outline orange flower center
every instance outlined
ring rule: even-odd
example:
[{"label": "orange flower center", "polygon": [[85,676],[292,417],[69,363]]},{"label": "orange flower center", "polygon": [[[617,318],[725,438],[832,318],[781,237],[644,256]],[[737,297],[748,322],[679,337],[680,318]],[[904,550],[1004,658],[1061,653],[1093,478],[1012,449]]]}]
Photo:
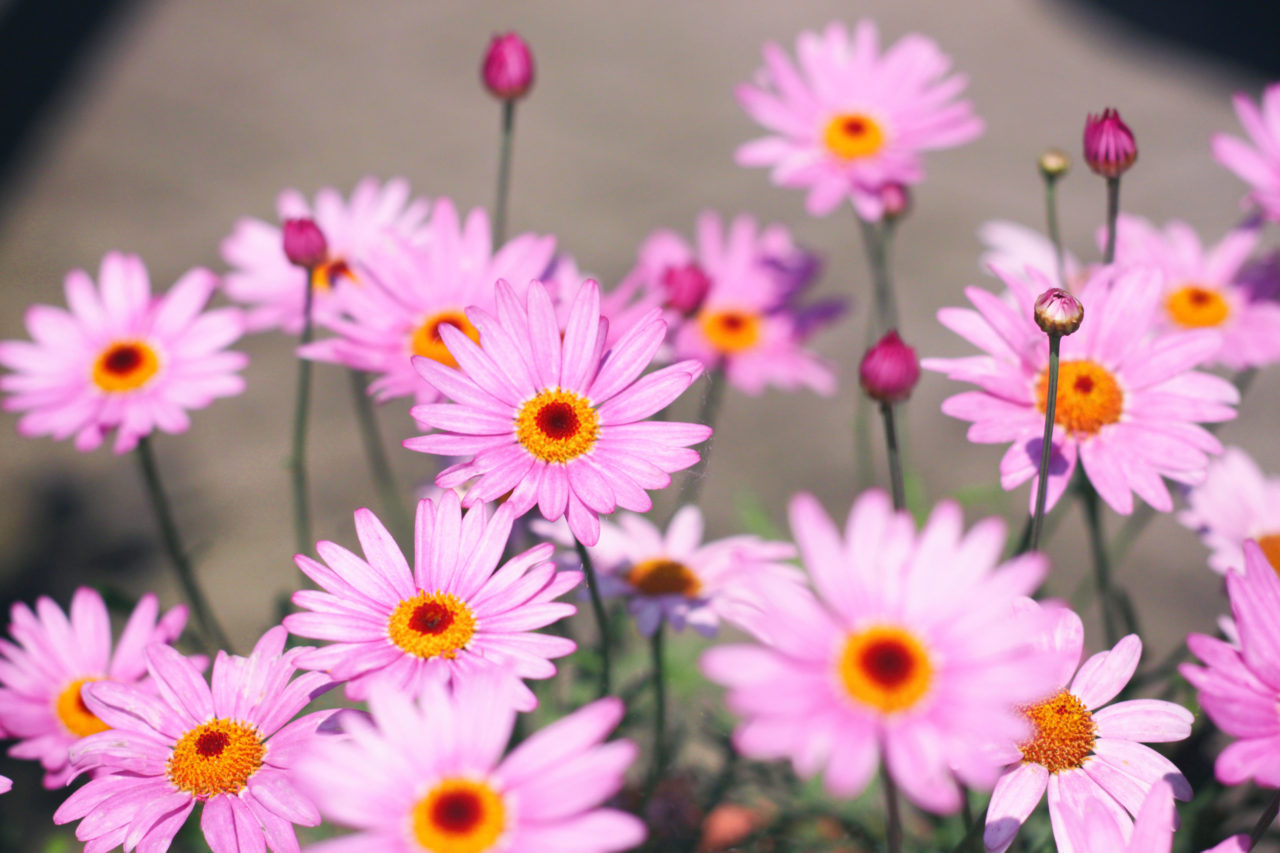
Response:
[{"label": "orange flower center", "polygon": [[711,346],[722,354],[730,355],[749,349],[758,342],[761,334],[761,317],[753,312],[733,309],[714,311],[702,311],[699,320],[700,328]]},{"label": "orange flower center", "polygon": [[441,339],[440,330],[441,325],[452,325],[478,345],[480,337],[479,333],[460,309],[447,309],[428,318],[413,331],[410,338],[410,349],[414,354],[426,357],[453,368],[458,368],[458,363]]},{"label": "orange flower center", "polygon": [[892,625],[878,625],[850,634],[838,662],[838,673],[849,696],[859,703],[888,714],[909,710],[917,706],[928,694],[933,682],[934,667],[927,650],[921,641],[906,629]]},{"label": "orange flower center", "polygon": [[516,418],[516,436],[519,443],[535,457],[548,463],[566,463],[588,452],[594,445],[600,434],[599,416],[586,398],[574,392],[557,388],[544,390],[521,405]]},{"label": "orange flower center", "polygon": [[55,713],[60,721],[70,733],[78,737],[82,737],[108,730],[110,727],[101,721],[86,705],[81,694],[81,688],[84,684],[102,680],[101,676],[88,676],[72,680],[57,696],[54,703]]},{"label": "orange flower center", "polygon": [[310,270],[310,283],[314,292],[326,292],[337,286],[344,279],[354,284],[359,282],[354,272],[347,262],[341,258],[331,258]]},{"label": "orange flower center", "polygon": [[144,386],[159,371],[160,361],[156,351],[143,340],[115,341],[101,352],[93,365],[92,380],[100,390],[111,393],[131,392]]},{"label": "orange flower center", "polygon": [[664,558],[658,558],[641,562],[632,567],[626,576],[626,580],[636,588],[641,594],[650,596],[673,595],[682,595],[689,598],[695,598],[701,589],[701,581],[691,569],[682,563]]},{"label": "orange flower center", "polygon": [[1217,327],[1228,318],[1230,311],[1229,305],[1218,291],[1193,284],[1188,284],[1171,293],[1166,300],[1166,310],[1175,324],[1188,328]]},{"label": "orange flower center", "polygon": [[464,648],[476,632],[476,619],[468,605],[451,593],[420,591],[417,595],[400,603],[389,618],[388,634],[392,642],[407,653],[426,659],[436,657],[455,659],[458,651]]},{"label": "orange flower center", "polygon": [[1092,753],[1096,737],[1096,726],[1090,713],[1076,696],[1065,690],[1050,698],[1022,709],[1035,728],[1035,733],[1030,741],[1020,747],[1024,763],[1034,763],[1045,767],[1051,774],[1079,768]]},{"label": "orange flower center", "polygon": [[[1106,425],[1119,421],[1122,413],[1124,396],[1114,376],[1105,368],[1090,359],[1060,362],[1054,422],[1073,434],[1093,435]],[[1048,396],[1048,372],[1047,367],[1041,374],[1037,383],[1038,408],[1042,412],[1046,412]]]},{"label": "orange flower center", "polygon": [[829,120],[823,134],[823,141],[828,151],[841,160],[850,161],[869,157],[879,152],[885,143],[885,134],[880,124],[872,117],[864,113],[841,113]]},{"label": "orange flower center", "polygon": [[175,745],[166,767],[167,777],[175,786],[202,800],[221,794],[238,794],[265,761],[266,747],[256,727],[243,722],[218,717],[188,730]]},{"label": "orange flower center", "polygon": [[480,853],[491,850],[504,831],[506,821],[505,806],[501,796],[485,782],[460,778],[447,778],[437,783],[412,809],[412,824],[414,837],[424,850],[433,853]]},{"label": "orange flower center", "polygon": [[1256,540],[1264,555],[1274,570],[1280,575],[1280,533],[1272,533],[1259,536]]}]

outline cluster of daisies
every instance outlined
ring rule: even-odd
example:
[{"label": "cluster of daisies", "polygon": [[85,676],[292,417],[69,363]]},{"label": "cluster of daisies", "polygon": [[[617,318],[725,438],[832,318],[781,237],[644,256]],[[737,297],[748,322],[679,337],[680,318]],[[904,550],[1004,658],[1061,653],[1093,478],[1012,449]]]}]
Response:
[{"label": "cluster of daisies", "polygon": [[[622,602],[639,635],[655,639],[656,752],[662,756],[662,632],[739,630],[739,641],[707,648],[698,669],[724,691],[738,754],[783,761],[839,799],[856,798],[874,783],[935,816],[967,811],[971,791],[991,792],[981,833],[987,851],[1006,851],[1044,798],[1059,851],[1169,851],[1181,802],[1195,795],[1181,769],[1147,744],[1186,740],[1200,722],[1180,703],[1131,695],[1143,643],[1133,632],[1086,659],[1084,622],[1065,602],[1034,599],[1051,567],[1038,550],[1008,556],[1006,523],[991,517],[966,528],[959,504],[940,501],[921,523],[879,489],[858,494],[842,524],[808,494],[790,501],[791,543],[745,534],[709,540],[694,502],[656,523],[652,494],[701,461],[712,425],[670,420],[667,408],[704,377],[750,395],[772,388],[835,394],[837,373],[808,343],[844,313],[845,301],[810,296],[823,264],[782,226],[703,212],[691,238],[663,229],[643,240],[630,273],[603,290],[550,235],[498,236],[487,212],[414,196],[406,182],[366,179],[351,193],[281,194],[278,224],[247,218],[222,243],[226,274],[194,269],[158,296],[139,257],[115,252],[65,280],[67,308],[34,305],[25,317],[31,340],[0,342],[1,386],[20,433],[133,452],[155,432],[183,433],[191,411],[244,390],[245,355],[229,349],[246,332],[304,333],[297,356],[359,371],[376,401],[410,398],[417,431],[403,447],[444,459],[413,520],[412,555],[370,509],[355,511],[358,553],[326,540],[295,561],[309,583],[292,594],[293,609],[244,655],[186,653],[186,610],[143,596],[116,635],[101,595],[82,587],[65,611],[49,598],[15,606],[0,651],[0,729],[13,757],[41,762],[46,788],[70,790],[52,820],[73,823],[86,851],[166,851],[194,812],[213,851],[299,851],[298,827],[346,827],[308,850],[458,853],[663,849],[650,801],[669,767],[660,760],[643,786],[636,742],[609,738],[634,708],[605,695],[530,733],[527,719],[578,644],[567,621],[589,595],[598,610],[597,656],[611,654],[601,600]],[[1026,227],[993,222],[982,232],[998,290],[967,288],[971,308],[943,308],[937,319],[982,353],[922,361],[925,368],[974,386],[942,404],[975,444],[1009,444],[998,471],[1004,489],[1045,485],[1050,508],[1083,483],[1117,514],[1133,514],[1137,499],[1200,533],[1230,598],[1221,638],[1192,634],[1181,672],[1211,720],[1235,741],[1216,758],[1218,782],[1280,788],[1274,755],[1280,740],[1280,479],[1268,478],[1242,449],[1222,447],[1211,426],[1234,418],[1248,377],[1280,359],[1280,260],[1258,254],[1266,220],[1280,221],[1280,84],[1236,106],[1249,139],[1216,138],[1216,158],[1253,185],[1250,217],[1212,246],[1181,221],[1161,226],[1124,214],[1098,234],[1109,263],[1087,264]],[[804,189],[813,216],[850,208],[872,232],[905,216],[909,189],[924,179],[922,152],[972,141],[984,130],[947,58],[932,40],[913,34],[882,51],[873,23],[801,34],[793,56],[776,44],[738,101],[769,133],[738,150],[739,164],[769,167],[775,184]],[[886,408],[908,395],[921,366],[894,330],[859,379]],[[1133,135],[1112,110],[1085,130],[1085,159],[1112,182],[1137,158]],[[484,65],[485,84],[509,104],[532,84],[532,56],[516,36],[496,38]],[[1077,331],[1051,343],[1037,314],[1042,292],[1054,289],[1084,314]],[[1214,851],[1249,851],[1258,833],[1226,838]],[[892,804],[886,832],[893,851],[901,828]],[[237,307],[207,307],[219,291]]]}]

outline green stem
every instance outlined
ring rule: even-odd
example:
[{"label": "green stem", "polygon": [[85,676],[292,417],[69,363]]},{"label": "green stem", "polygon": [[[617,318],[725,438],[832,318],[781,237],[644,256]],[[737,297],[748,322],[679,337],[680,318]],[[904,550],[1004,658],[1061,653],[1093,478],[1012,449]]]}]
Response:
[{"label": "green stem", "polygon": [[667,765],[666,744],[666,676],[664,656],[665,623],[660,621],[650,640],[650,646],[652,661],[652,676],[654,691],[655,712],[654,721],[654,755],[650,788],[659,780]]},{"label": "green stem", "polygon": [[575,546],[586,577],[594,614],[599,634],[601,661],[599,696],[603,697],[611,694],[611,634],[606,611],[599,591],[597,578],[588,550],[583,543],[575,539]]},{"label": "green stem", "polygon": [[868,348],[881,336],[890,330],[899,328],[897,305],[889,269],[889,256],[892,244],[893,226],[889,221],[883,221],[879,224],[859,218],[865,251],[871,274],[873,287],[874,314],[878,328],[872,327],[868,336]]},{"label": "green stem", "polygon": [[493,231],[493,246],[495,251],[502,246],[505,241],[512,144],[514,133],[515,99],[503,100],[501,130],[500,153],[496,201],[494,210]]},{"label": "green stem", "polygon": [[[306,357],[298,356],[299,363],[293,427],[292,452],[287,464],[291,473],[296,551],[302,554],[309,553],[314,543],[312,538],[305,455],[310,401],[311,371],[311,361]],[[307,268],[302,331],[299,342],[300,348],[311,342],[313,334],[312,315],[313,289],[311,281],[312,271]]]},{"label": "green stem", "polygon": [[906,505],[902,463],[894,417],[892,404],[885,402],[881,402],[879,407],[881,412],[885,433],[891,485],[891,491],[894,508],[898,510],[905,509]]},{"label": "green stem", "polygon": [[158,522],[164,546],[170,558],[185,596],[191,607],[207,650],[211,650],[210,643],[231,653],[232,647],[225,633],[217,621],[212,609],[196,579],[193,568],[180,539],[159,474],[158,468],[148,436],[143,436],[137,446],[137,455],[148,495]]},{"label": "green stem", "polygon": [[[712,445],[708,444],[700,452],[700,459],[686,473],[671,512],[672,516],[681,507],[688,504],[697,504],[705,478],[704,474],[708,464]],[[697,423],[714,427],[722,403],[726,382],[724,366],[719,364],[711,370],[708,388],[697,417]]]},{"label": "green stem", "polygon": [[1056,192],[1058,175],[1045,175],[1044,179],[1047,229],[1049,238],[1054,248],[1056,267],[1058,278],[1058,286],[1065,289],[1068,285],[1065,268],[1064,252],[1060,232],[1058,216]]},{"label": "green stem", "polygon": [[1255,847],[1280,813],[1280,791],[1276,792],[1268,803],[1249,835],[1249,851]]},{"label": "green stem", "polygon": [[1115,253],[1117,222],[1119,210],[1120,177],[1106,178],[1107,211],[1106,226],[1106,245],[1104,253],[1104,263],[1109,264],[1114,261]]},{"label": "green stem", "polygon": [[886,842],[889,853],[901,853],[902,847],[903,835],[897,786],[887,768],[882,765],[881,770],[882,787],[884,791],[886,810]]},{"label": "green stem", "polygon": [[384,450],[375,411],[367,391],[367,376],[362,370],[349,370],[353,400],[366,457],[382,506],[383,512],[400,542],[410,541],[412,534],[412,520],[399,496],[399,491]]},{"label": "green stem", "polygon": [[1059,358],[1061,335],[1049,333],[1049,360],[1045,420],[1039,466],[1036,497],[1032,528],[1027,550],[1038,550],[1047,496],[1048,471],[1051,454],[1053,433],[1055,422],[1056,406],[1059,372]]},{"label": "green stem", "polygon": [[1113,611],[1113,596],[1111,588],[1110,565],[1100,514],[1100,501],[1098,493],[1086,476],[1080,479],[1080,494],[1089,536],[1094,565],[1097,597],[1102,617],[1105,637],[1108,648],[1113,647],[1119,638]]}]

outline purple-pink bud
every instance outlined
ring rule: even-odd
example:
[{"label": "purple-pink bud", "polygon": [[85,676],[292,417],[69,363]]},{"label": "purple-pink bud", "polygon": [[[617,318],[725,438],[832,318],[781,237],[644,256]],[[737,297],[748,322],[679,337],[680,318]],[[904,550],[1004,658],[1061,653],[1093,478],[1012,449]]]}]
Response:
[{"label": "purple-pink bud", "polygon": [[660,282],[665,295],[665,306],[687,315],[696,313],[705,299],[711,285],[711,280],[699,265],[692,262],[686,265],[669,267],[664,270]]},{"label": "purple-pink bud", "polygon": [[866,352],[859,367],[860,385],[870,398],[883,403],[901,402],[909,397],[920,376],[920,365],[914,348],[904,343],[895,330],[891,330]]},{"label": "purple-pink bud", "polygon": [[1060,288],[1050,288],[1039,295],[1034,304],[1034,317],[1037,324],[1042,330],[1051,335],[1064,336],[1072,334],[1080,327],[1084,314],[1083,304],[1068,291]]},{"label": "purple-pink bud", "polygon": [[1107,178],[1116,178],[1131,167],[1137,158],[1138,152],[1133,134],[1115,108],[1106,108],[1100,116],[1088,115],[1083,136],[1084,158],[1094,172]]},{"label": "purple-pink bud", "polygon": [[903,218],[909,211],[911,204],[911,196],[908,187],[900,183],[895,182],[882,185],[879,190],[880,197],[884,213],[884,217],[888,220],[897,220]]},{"label": "purple-pink bud", "polygon": [[328,255],[327,238],[313,219],[307,218],[286,219],[283,225],[283,247],[286,257],[291,264],[312,270],[326,262]]},{"label": "purple-pink bud", "polygon": [[485,55],[481,70],[481,78],[488,91],[500,100],[515,100],[525,95],[534,83],[534,63],[532,54],[526,42],[515,31],[493,36]]}]

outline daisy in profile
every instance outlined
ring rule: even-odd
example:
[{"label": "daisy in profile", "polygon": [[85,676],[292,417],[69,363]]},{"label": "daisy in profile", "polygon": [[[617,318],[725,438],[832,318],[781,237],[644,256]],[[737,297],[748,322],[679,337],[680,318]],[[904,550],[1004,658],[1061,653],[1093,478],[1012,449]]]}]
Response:
[{"label": "daisy in profile", "polygon": [[78,269],[66,275],[65,288],[69,310],[36,304],[26,312],[26,326],[34,341],[0,341],[0,363],[14,372],[0,378],[0,389],[9,393],[4,409],[24,412],[17,428],[25,436],[49,435],[60,441],[73,436],[77,450],[96,450],[110,430],[117,430],[113,450],[123,454],[156,429],[171,433],[183,433],[189,426],[187,410],[207,407],[214,399],[241,393],[245,383],[237,373],[248,361],[243,354],[224,350],[243,333],[243,318],[236,309],[203,310],[217,284],[216,276],[204,269],[189,270],[165,295],[153,299],[147,270],[138,256],[112,252],[102,258],[97,285],[87,272]]},{"label": "daisy in profile", "polygon": [[923,151],[952,147],[974,140],[985,128],[968,101],[956,99],[968,81],[961,75],[951,73],[951,61],[930,38],[911,33],[882,53],[875,23],[862,19],[850,34],[843,23],[833,22],[822,33],[803,32],[797,40],[797,64],[775,43],[764,47],[765,67],[758,73],[755,84],[740,85],[736,93],[741,106],[771,134],[739,147],[735,157],[739,165],[770,167],[775,185],[807,188],[807,210],[814,215],[827,215],[848,200],[864,220],[880,220],[884,210],[879,188],[887,184],[915,185],[924,179]]},{"label": "daisy in profile", "polygon": [[[358,182],[348,202],[335,188],[325,187],[316,194],[314,206],[298,190],[284,190],[276,200],[279,220],[312,218],[326,237],[329,257],[312,271],[313,319],[323,323],[337,316],[342,301],[337,296],[354,283],[359,283],[357,267],[366,260],[366,253],[390,233],[415,243],[424,239],[429,203],[423,199],[411,199],[409,184],[401,178],[382,183],[370,176]],[[307,278],[306,272],[286,259],[281,226],[256,219],[242,217],[221,245],[221,255],[231,269],[224,277],[224,289],[232,299],[246,306],[249,330],[260,331],[278,328],[293,336],[302,330]]]},{"label": "daisy in profile", "polygon": [[872,489],[858,498],[842,531],[811,496],[801,495],[791,501],[791,524],[805,566],[819,592],[816,598],[799,584],[775,584],[766,607],[737,620],[760,644],[719,646],[704,653],[700,667],[711,680],[727,687],[726,704],[744,720],[734,733],[734,745],[746,756],[764,759],[789,758],[798,776],[809,778],[823,770],[826,789],[837,797],[855,797],[867,787],[881,758],[894,781],[911,801],[934,813],[952,813],[961,807],[960,784],[989,789],[1000,772],[999,758],[989,753],[995,744],[1023,739],[1031,729],[1016,707],[1042,697],[1048,689],[1042,654],[1027,640],[1040,629],[1040,615],[1014,605],[1039,585],[1049,567],[1042,554],[1027,554],[999,565],[1006,530],[1001,519],[985,519],[965,535],[959,506],[939,503],[919,534],[908,512],[894,512],[886,494]]},{"label": "daisy in profile", "polygon": [[569,639],[532,632],[576,612],[574,605],[554,601],[582,581],[581,572],[558,572],[550,560],[555,546],[543,542],[498,566],[510,536],[514,514],[508,502],[491,514],[486,506],[478,503],[463,515],[457,494],[446,490],[434,501],[420,500],[416,516],[414,566],[412,570],[391,535],[369,509],[357,510],[354,520],[364,559],[332,542],[319,542],[315,549],[323,562],[298,554],[297,566],[322,589],[294,592],[293,603],[307,611],[286,616],[282,624],[296,636],[332,641],[330,646],[308,650],[298,661],[304,668],[324,670],[337,681],[344,682],[349,699],[364,700],[375,682],[385,681],[414,697],[430,685],[464,681],[482,671],[510,675],[515,705],[524,712],[537,706],[536,698],[519,678],[550,679],[557,671],[551,660],[571,653],[577,646]]},{"label": "daisy in profile", "polygon": [[1205,361],[1207,365],[1220,364],[1234,370],[1263,366],[1280,360],[1280,304],[1269,293],[1262,299],[1250,282],[1241,278],[1247,262],[1260,240],[1258,228],[1237,228],[1212,247],[1204,247],[1193,229],[1186,222],[1171,221],[1162,230],[1141,218],[1122,214],[1117,222],[1117,263],[1162,270],[1165,286],[1158,326],[1168,329],[1215,329],[1221,333],[1221,349]]},{"label": "daisy in profile", "polygon": [[310,800],[295,788],[294,764],[323,738],[316,730],[333,712],[328,710],[293,718],[331,683],[320,673],[305,673],[294,679],[297,658],[306,648],[283,649],[288,632],[277,626],[262,636],[248,658],[219,652],[212,667],[212,690],[193,663],[169,646],[154,644],[146,647],[147,666],[159,694],[122,684],[101,681],[84,689],[85,704],[111,729],[79,741],[71,752],[76,769],[103,771],[69,796],[53,815],[57,825],[80,820],[75,836],[90,850],[166,850],[197,804],[202,804],[201,830],[214,851],[264,850],[286,853],[299,850],[293,825],[316,826],[321,820]]},{"label": "daisy in profile", "polygon": [[1252,187],[1248,200],[1256,206],[1270,219],[1280,221],[1280,83],[1273,83],[1265,89],[1260,105],[1256,105],[1243,93],[1234,96],[1235,109],[1248,137],[1248,141],[1226,134],[1215,134],[1211,143],[1215,158]]},{"label": "daisy in profile", "polygon": [[1002,750],[1013,762],[995,785],[987,813],[984,841],[988,851],[1006,851],[1025,820],[1046,793],[1057,848],[1068,853],[1090,853],[1098,848],[1071,845],[1084,829],[1079,822],[1086,808],[1101,808],[1118,823],[1125,838],[1133,831],[1133,822],[1150,790],[1163,779],[1169,783],[1176,799],[1190,800],[1191,788],[1175,765],[1143,743],[1180,741],[1190,735],[1193,716],[1188,710],[1171,702],[1149,699],[1129,700],[1102,707],[1116,697],[1134,674],[1143,646],[1137,634],[1123,637],[1112,650],[1094,655],[1080,666],[1084,632],[1079,616],[1065,607],[1047,607],[1042,610],[1051,622],[1041,636],[1051,655],[1046,665],[1056,686],[1021,710],[1035,730],[1029,739],[1008,742]]},{"label": "daisy in profile", "polygon": [[149,593],[140,599],[113,649],[109,613],[99,593],[84,586],[75,592],[67,615],[49,597],[38,598],[34,611],[23,603],[14,604],[10,629],[13,642],[0,640],[0,731],[19,741],[8,751],[12,757],[40,761],[46,772],[44,786],[51,789],[62,787],[76,774],[69,764],[68,749],[82,737],[107,730],[108,726],[89,709],[82,697],[82,687],[100,680],[132,685],[146,676],[145,646],[154,643],[171,643],[180,635],[187,618],[186,608],[178,605],[160,616],[156,597]]},{"label": "daisy in profile", "polygon": [[465,309],[473,305],[493,310],[495,282],[502,278],[525,283],[543,274],[553,257],[555,238],[528,234],[517,236],[494,251],[487,214],[481,209],[472,210],[462,223],[451,199],[438,199],[429,222],[420,233],[425,239],[418,243],[390,232],[384,240],[367,247],[355,269],[362,284],[345,292],[342,315],[326,317],[321,323],[338,335],[301,348],[301,356],[336,363],[375,375],[369,391],[381,401],[411,395],[420,403],[436,401],[438,393],[418,377],[409,360],[416,354],[456,368],[457,364],[442,341],[439,328],[450,324],[475,341],[480,335],[466,318]]},{"label": "daisy in profile", "polygon": [[[1193,369],[1220,350],[1220,333],[1207,329],[1157,334],[1156,329],[1163,282],[1155,270],[1106,267],[1094,272],[1077,294],[1086,314],[1079,331],[1061,339],[1061,360],[1046,506],[1052,508],[1067,486],[1078,462],[1102,499],[1119,514],[1132,513],[1134,492],[1158,511],[1172,511],[1172,499],[1161,477],[1190,485],[1202,481],[1210,454],[1219,454],[1223,447],[1200,423],[1232,420],[1239,395],[1232,383]],[[941,408],[945,414],[972,422],[967,439],[977,443],[1012,443],[1000,464],[1001,485],[1010,490],[1032,479],[1031,501],[1034,505],[1048,384],[1048,336],[1035,324],[1033,306],[1037,295],[1051,286],[1048,279],[1032,268],[1022,278],[995,270],[1011,291],[1006,299],[975,287],[964,291],[977,310],[947,307],[937,313],[940,322],[985,352],[978,356],[924,359],[921,366],[979,387],[948,398]]]},{"label": "daisy in profile", "polygon": [[595,853],[630,850],[645,839],[644,825],[635,816],[600,806],[622,788],[625,773],[637,755],[630,741],[603,742],[624,716],[623,702],[615,698],[602,698],[532,734],[504,757],[516,714],[504,700],[507,691],[500,679],[478,674],[450,689],[429,684],[417,701],[388,685],[378,685],[369,698],[370,715],[346,713],[339,718],[348,737],[328,738],[312,750],[298,774],[327,820],[356,829],[356,833],[307,847],[313,853],[423,853],[490,853],[536,851]]},{"label": "daisy in profile", "polygon": [[1211,552],[1208,561],[1211,568],[1220,574],[1244,569],[1243,545],[1246,540],[1255,540],[1267,560],[1280,572],[1280,478],[1265,476],[1256,463],[1245,451],[1237,447],[1227,447],[1221,456],[1210,463],[1204,481],[1187,492],[1187,508],[1176,515],[1180,523],[1197,532]]},{"label": "daisy in profile", "polygon": [[587,281],[576,295],[565,330],[560,330],[548,291],[540,282],[531,283],[523,300],[505,280],[497,283],[497,314],[472,308],[467,317],[481,334],[480,346],[451,325],[440,328],[444,344],[460,366],[457,370],[433,359],[415,357],[414,364],[421,376],[454,402],[415,406],[411,413],[421,427],[440,431],[404,441],[404,447],[417,451],[466,458],[439,473],[436,484],[449,490],[475,480],[463,502],[468,506],[510,494],[505,503],[518,517],[536,505],[548,521],[566,516],[571,532],[585,545],[594,545],[600,536],[599,516],[620,507],[645,513],[653,506],[646,490],[667,487],[670,473],[690,467],[700,456],[687,446],[706,440],[713,431],[705,425],[647,420],[677,398],[703,371],[698,361],[683,361],[641,377],[665,337],[666,325],[656,308],[611,346],[606,346],[608,322],[601,317],[598,285]]}]

